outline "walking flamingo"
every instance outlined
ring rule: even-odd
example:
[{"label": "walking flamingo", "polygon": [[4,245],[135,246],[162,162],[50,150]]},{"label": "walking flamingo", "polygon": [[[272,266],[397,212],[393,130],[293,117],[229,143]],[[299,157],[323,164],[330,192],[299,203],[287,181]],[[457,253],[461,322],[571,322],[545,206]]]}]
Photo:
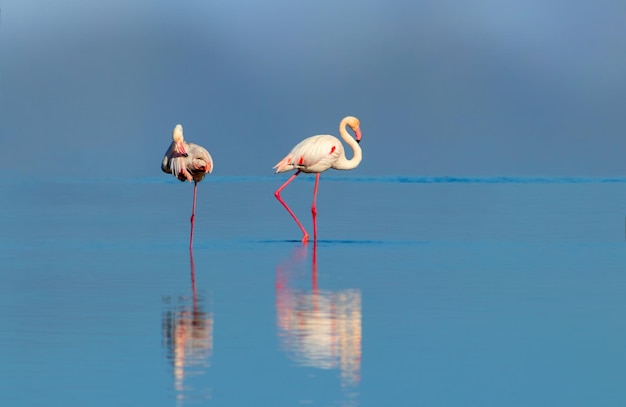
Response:
[{"label": "walking flamingo", "polygon": [[[281,191],[302,172],[316,174],[312,210],[314,233],[314,241],[317,241],[317,228],[316,219],[317,215],[316,202],[320,173],[330,168],[341,170],[348,170],[356,168],[362,160],[362,151],[358,144],[361,140],[360,121],[356,117],[348,116],[340,120],[339,131],[342,138],[353,150],[353,157],[348,160],[345,155],[343,146],[339,139],[330,135],[319,135],[308,137],[295,146],[284,158],[273,167],[276,173],[297,170],[281,187],[276,190],[275,196],[293,218],[303,233],[302,243],[307,243],[309,236],[305,229],[294,213],[283,200],[280,195]],[[355,132],[355,139],[348,132],[345,127],[349,127]]]},{"label": "walking flamingo", "polygon": [[183,128],[181,124],[177,124],[174,128],[172,138],[173,140],[164,157],[162,162],[161,169],[166,173],[171,174],[182,182],[187,181],[191,182],[193,179],[194,185],[193,204],[191,217],[190,248],[192,248],[194,227],[195,210],[196,206],[197,183],[203,180],[206,174],[212,172],[213,168],[213,164],[212,157],[206,149],[196,144],[190,143],[185,143],[183,135]]}]

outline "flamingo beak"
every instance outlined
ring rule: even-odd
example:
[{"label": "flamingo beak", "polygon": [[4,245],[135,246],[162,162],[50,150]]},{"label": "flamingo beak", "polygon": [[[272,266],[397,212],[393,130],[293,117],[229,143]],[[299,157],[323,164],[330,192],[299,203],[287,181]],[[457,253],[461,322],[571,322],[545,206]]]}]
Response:
[{"label": "flamingo beak", "polygon": [[358,144],[359,143],[360,143],[362,137],[360,127],[357,127],[354,129],[355,133],[355,138]]},{"label": "flamingo beak", "polygon": [[180,142],[176,144],[176,149],[178,153],[185,157],[189,156],[188,155],[183,142]]}]

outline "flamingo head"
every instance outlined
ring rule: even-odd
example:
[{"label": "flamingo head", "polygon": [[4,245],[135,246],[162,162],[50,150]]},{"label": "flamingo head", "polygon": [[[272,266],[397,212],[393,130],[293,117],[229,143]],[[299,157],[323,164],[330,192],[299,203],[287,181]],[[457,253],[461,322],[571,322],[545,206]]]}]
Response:
[{"label": "flamingo head", "polygon": [[347,116],[346,121],[347,125],[353,130],[355,134],[355,138],[358,144],[361,140],[361,136],[362,138],[360,127],[360,122],[358,118],[351,116]]},{"label": "flamingo head", "polygon": [[185,146],[183,134],[183,129],[181,124],[177,124],[174,129],[172,138],[175,145],[176,152],[181,155],[186,157],[188,155]]}]

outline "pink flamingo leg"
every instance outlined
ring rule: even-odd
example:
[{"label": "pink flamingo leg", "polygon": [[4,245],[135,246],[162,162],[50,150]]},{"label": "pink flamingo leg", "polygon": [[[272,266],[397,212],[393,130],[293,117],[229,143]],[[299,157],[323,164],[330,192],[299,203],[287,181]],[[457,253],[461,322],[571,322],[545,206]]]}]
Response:
[{"label": "pink flamingo leg", "polygon": [[192,212],[190,222],[191,222],[190,243],[190,250],[192,247],[193,240],[194,226],[195,211],[196,205],[197,183],[195,180],[194,183],[194,192],[193,201]]},{"label": "pink flamingo leg", "polygon": [[301,230],[303,234],[302,242],[304,243],[308,242],[308,234],[304,228],[301,223],[293,212],[283,200],[280,195],[281,191],[298,176],[301,171],[299,169],[295,174],[290,177],[279,189],[277,189],[274,195],[278,200],[284,207],[296,222],[298,226]]},{"label": "pink flamingo leg", "polygon": [[320,177],[320,173],[317,173],[316,176],[314,190],[314,194],[312,208],[312,213],[314,232],[314,240],[316,243],[317,239],[317,225],[316,220],[317,214],[316,203],[316,199],[318,190],[318,186]]}]

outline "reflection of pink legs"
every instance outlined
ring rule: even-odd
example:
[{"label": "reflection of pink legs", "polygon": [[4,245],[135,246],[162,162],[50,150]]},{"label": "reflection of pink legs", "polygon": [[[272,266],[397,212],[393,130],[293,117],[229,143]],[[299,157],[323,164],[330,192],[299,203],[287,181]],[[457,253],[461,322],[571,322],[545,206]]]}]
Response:
[{"label": "reflection of pink legs", "polygon": [[280,263],[276,267],[276,290],[282,290],[288,286],[288,281],[293,277],[294,271],[297,267],[297,265],[305,260],[307,256],[307,244],[299,245],[297,248],[293,249],[289,259]]},{"label": "reflection of pink legs", "polygon": [[191,280],[192,288],[193,300],[194,316],[197,312],[197,293],[196,289],[195,272],[195,266],[192,248],[190,246],[190,254],[191,276]]},{"label": "reflection of pink legs", "polygon": [[311,276],[312,278],[312,287],[314,310],[316,313],[319,312],[319,294],[318,285],[317,262],[317,242],[315,239],[313,243],[312,264]]},{"label": "reflection of pink legs", "polygon": [[194,226],[195,211],[196,205],[197,183],[195,180],[194,183],[194,190],[193,201],[192,212],[190,222],[191,222],[190,243],[190,250],[192,247],[193,240]]},{"label": "reflection of pink legs", "polygon": [[317,269],[317,243],[314,239],[313,245],[312,262],[312,289],[314,294],[318,293]]},{"label": "reflection of pink legs", "polygon": [[316,221],[317,213],[316,204],[316,200],[318,189],[318,187],[320,176],[319,172],[316,175],[314,190],[314,194],[312,208],[312,213],[314,232],[314,240],[316,243],[317,239],[317,225]]},{"label": "reflection of pink legs", "polygon": [[301,171],[298,170],[295,174],[290,177],[275,193],[275,196],[293,218],[301,230],[303,234],[302,242],[304,243],[308,242],[308,234],[304,228],[301,223],[293,212],[283,200],[280,195],[281,191],[299,175]]}]

